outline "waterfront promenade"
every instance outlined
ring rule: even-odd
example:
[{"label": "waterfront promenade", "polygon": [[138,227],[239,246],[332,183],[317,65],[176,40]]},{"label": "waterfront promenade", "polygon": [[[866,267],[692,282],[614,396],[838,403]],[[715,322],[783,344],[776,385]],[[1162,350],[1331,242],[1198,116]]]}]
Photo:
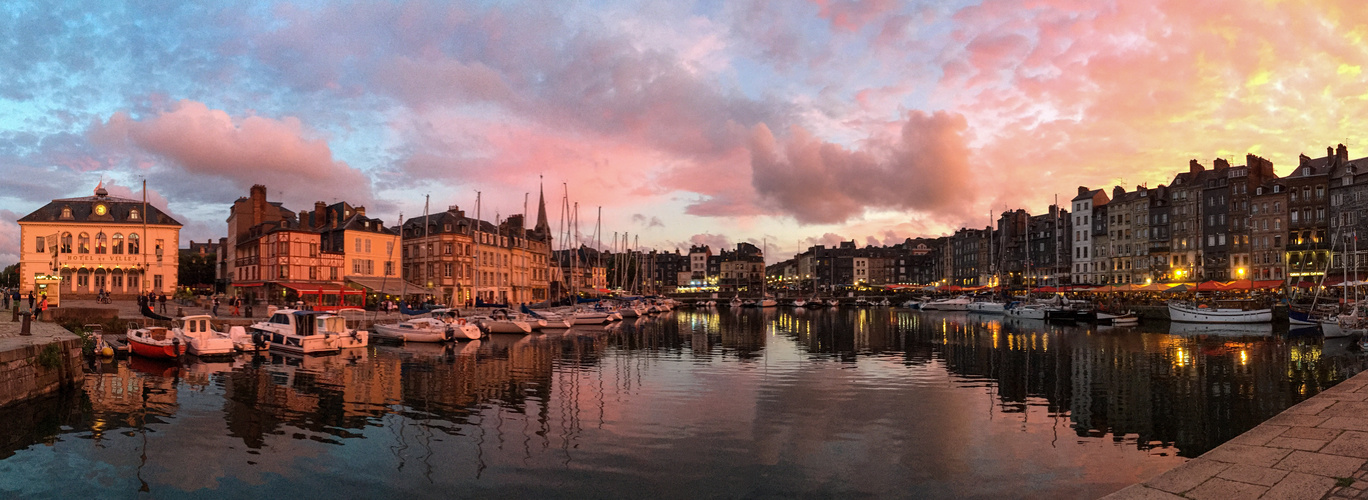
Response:
[{"label": "waterfront promenade", "polygon": [[1250,498],[1288,499],[1368,498],[1368,372],[1362,372],[1292,407],[1224,444],[1168,472],[1105,497],[1112,500],[1190,498],[1195,499]]}]

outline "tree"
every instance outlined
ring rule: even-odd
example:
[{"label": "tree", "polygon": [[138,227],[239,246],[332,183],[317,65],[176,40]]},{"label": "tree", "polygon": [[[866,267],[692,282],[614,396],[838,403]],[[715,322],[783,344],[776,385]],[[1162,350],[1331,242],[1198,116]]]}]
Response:
[{"label": "tree", "polygon": [[3,271],[0,271],[0,286],[7,287],[15,287],[19,286],[19,264],[16,263],[5,267]]},{"label": "tree", "polygon": [[192,254],[187,252],[180,255],[178,261],[178,272],[180,285],[185,286],[205,285],[212,286],[215,279],[215,254]]}]

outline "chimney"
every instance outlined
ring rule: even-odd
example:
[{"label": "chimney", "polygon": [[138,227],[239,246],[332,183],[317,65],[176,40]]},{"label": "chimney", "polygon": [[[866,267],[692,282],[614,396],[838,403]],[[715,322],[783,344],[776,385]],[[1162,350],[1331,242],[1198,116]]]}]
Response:
[{"label": "chimney", "polygon": [[1079,186],[1078,189],[1078,196],[1082,196],[1084,195],[1089,191],[1087,187],[1083,186]]},{"label": "chimney", "polygon": [[1335,156],[1335,154],[1334,147],[1328,146],[1327,147],[1327,158],[1331,158]]},{"label": "chimney", "polygon": [[1222,158],[1218,158],[1214,160],[1214,165],[1213,170],[1223,170],[1229,168],[1230,166],[1228,161]]},{"label": "chimney", "polygon": [[260,225],[263,221],[264,213],[266,209],[266,186],[258,184],[251,187],[250,191],[250,195],[252,218],[252,226]]},{"label": "chimney", "polygon": [[1125,193],[1124,189],[1120,186],[1114,186],[1112,196],[1112,200],[1117,200],[1121,198]]},{"label": "chimney", "polygon": [[314,211],[312,215],[311,227],[316,228],[320,228],[324,226],[329,215],[326,210],[326,206],[324,202],[320,201],[316,201],[314,207]]},{"label": "chimney", "polygon": [[1189,173],[1195,174],[1204,171],[1205,169],[1196,159],[1191,159],[1189,165]]},{"label": "chimney", "polygon": [[360,206],[362,207],[356,207],[354,208],[356,215],[358,215],[364,217],[366,216],[366,210],[364,206]]},{"label": "chimney", "polygon": [[1309,157],[1308,157],[1304,154],[1299,154],[1299,167],[1303,167],[1306,166],[1310,159]]},{"label": "chimney", "polygon": [[1347,147],[1342,144],[1338,144],[1336,151],[1336,155],[1342,163],[1343,162],[1347,161],[1348,157]]}]

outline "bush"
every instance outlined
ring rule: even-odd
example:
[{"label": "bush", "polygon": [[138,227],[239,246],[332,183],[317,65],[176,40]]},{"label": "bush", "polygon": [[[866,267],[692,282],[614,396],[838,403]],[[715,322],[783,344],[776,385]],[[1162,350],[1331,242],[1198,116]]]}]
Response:
[{"label": "bush", "polygon": [[61,366],[61,350],[57,343],[53,342],[46,345],[40,352],[36,360],[38,365],[50,370],[56,369]]}]

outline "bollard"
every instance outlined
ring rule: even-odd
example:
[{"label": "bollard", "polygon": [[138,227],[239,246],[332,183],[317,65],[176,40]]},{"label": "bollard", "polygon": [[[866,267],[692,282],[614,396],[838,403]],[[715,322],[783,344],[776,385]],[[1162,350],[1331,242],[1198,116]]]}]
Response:
[{"label": "bollard", "polygon": [[183,308],[178,306],[176,316],[179,317],[183,317],[184,315]]},{"label": "bollard", "polygon": [[20,335],[25,336],[31,336],[31,315],[27,314],[23,316],[21,326]]}]

